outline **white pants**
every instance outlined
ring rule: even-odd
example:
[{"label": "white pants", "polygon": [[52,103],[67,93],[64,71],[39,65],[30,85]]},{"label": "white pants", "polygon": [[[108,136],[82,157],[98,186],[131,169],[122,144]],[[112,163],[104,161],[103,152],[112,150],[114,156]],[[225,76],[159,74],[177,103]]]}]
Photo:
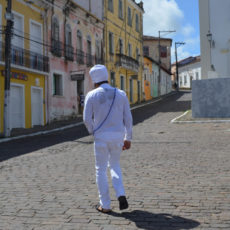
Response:
[{"label": "white pants", "polygon": [[95,141],[94,146],[95,159],[96,177],[96,181],[97,183],[101,207],[105,209],[109,209],[111,208],[110,204],[111,204],[109,192],[108,180],[107,175],[107,167],[110,167],[110,172],[114,189],[116,193],[116,197],[118,198],[120,196],[125,196],[124,186],[123,185],[122,178],[122,174],[120,166],[120,156],[122,149],[122,147],[123,143],[119,142],[104,142],[100,140],[101,141]]}]

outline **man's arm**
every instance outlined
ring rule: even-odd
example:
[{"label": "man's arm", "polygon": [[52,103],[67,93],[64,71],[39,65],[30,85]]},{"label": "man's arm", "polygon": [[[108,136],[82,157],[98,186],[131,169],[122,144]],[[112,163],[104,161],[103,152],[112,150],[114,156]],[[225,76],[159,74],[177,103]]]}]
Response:
[{"label": "man's arm", "polygon": [[83,120],[87,129],[88,129],[88,131],[91,135],[93,132],[93,105],[89,96],[87,95],[85,99],[84,109],[83,114]]},{"label": "man's arm", "polygon": [[128,149],[129,149],[131,145],[132,133],[132,128],[133,122],[132,115],[130,109],[129,102],[127,97],[125,97],[124,112],[124,118],[125,132],[125,136],[123,150]]}]

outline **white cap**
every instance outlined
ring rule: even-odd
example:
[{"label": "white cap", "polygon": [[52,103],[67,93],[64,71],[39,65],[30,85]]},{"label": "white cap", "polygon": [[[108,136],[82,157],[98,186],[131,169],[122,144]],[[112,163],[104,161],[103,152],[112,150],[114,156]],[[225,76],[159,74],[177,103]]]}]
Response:
[{"label": "white cap", "polygon": [[93,66],[90,70],[89,73],[92,79],[93,83],[98,83],[104,81],[108,81],[108,72],[106,66],[102,65],[97,65]]}]

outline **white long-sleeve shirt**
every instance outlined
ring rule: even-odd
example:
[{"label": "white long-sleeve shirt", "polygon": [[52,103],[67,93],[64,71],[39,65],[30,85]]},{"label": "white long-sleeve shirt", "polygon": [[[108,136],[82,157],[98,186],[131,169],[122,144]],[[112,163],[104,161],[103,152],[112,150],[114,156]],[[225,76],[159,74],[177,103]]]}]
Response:
[{"label": "white long-sleeve shirt", "polygon": [[116,89],[116,93],[115,100],[109,115],[103,125],[95,132],[94,132],[100,125],[104,120],[107,115],[113,100],[114,94],[114,88],[109,85],[105,83],[101,85],[97,88],[93,90],[88,93],[85,99],[85,103],[83,115],[83,119],[86,126],[89,132],[94,135],[95,140],[114,141],[132,140],[132,122],[133,122],[129,104],[128,99],[124,91]]}]

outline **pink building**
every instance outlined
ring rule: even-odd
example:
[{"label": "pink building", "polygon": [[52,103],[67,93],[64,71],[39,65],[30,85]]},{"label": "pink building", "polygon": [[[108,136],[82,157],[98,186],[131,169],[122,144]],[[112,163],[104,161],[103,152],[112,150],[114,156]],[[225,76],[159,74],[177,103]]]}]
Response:
[{"label": "pink building", "polygon": [[[50,74],[47,86],[48,88],[48,102],[47,106],[48,110],[48,118],[49,122],[56,120],[66,119],[70,117],[74,117],[79,113],[78,96],[80,94],[86,95],[88,91],[92,89],[93,85],[89,76],[89,69],[95,64],[103,63],[103,31],[104,25],[101,19],[93,14],[82,6],[79,5],[75,2],[70,1],[66,6],[65,1],[55,1],[54,3],[49,5],[49,9],[47,15],[47,43],[50,44],[49,52],[50,64]],[[100,2],[98,0],[97,9]],[[102,7],[102,0],[101,2],[101,9]]]}]

